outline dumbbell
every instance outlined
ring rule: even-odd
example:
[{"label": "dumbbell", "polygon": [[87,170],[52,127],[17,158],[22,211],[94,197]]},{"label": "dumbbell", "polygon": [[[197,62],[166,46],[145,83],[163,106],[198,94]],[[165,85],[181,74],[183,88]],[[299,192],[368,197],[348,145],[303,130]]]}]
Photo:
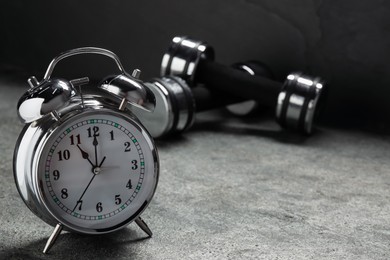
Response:
[{"label": "dumbbell", "polygon": [[[132,112],[138,117],[153,137],[157,138],[179,133],[187,130],[193,125],[195,118],[195,113],[222,107],[232,104],[236,104],[245,100],[239,97],[233,97],[202,86],[190,87],[184,79],[174,76],[166,76],[158,78],[154,78],[143,83],[154,93],[156,106],[153,112],[146,111],[137,107],[131,107]],[[270,73],[268,68],[264,65],[259,63],[249,63],[235,63],[232,67],[237,70],[247,71],[248,75],[253,75],[257,74],[266,76]]]},{"label": "dumbbell", "polygon": [[284,83],[278,82],[270,78],[258,75],[254,76],[239,70],[218,63],[214,61],[214,49],[205,42],[186,37],[179,37],[174,37],[167,51],[163,57],[161,67],[161,76],[177,76],[185,80],[189,86],[193,87],[200,83],[204,84],[207,88],[225,96],[237,97],[247,100],[256,100],[259,104],[273,108],[275,108],[276,120],[283,127],[289,129],[298,131],[305,134],[310,134],[312,130],[313,119],[316,112],[317,105],[325,84],[318,78],[313,78],[299,73],[295,73],[288,75]]}]

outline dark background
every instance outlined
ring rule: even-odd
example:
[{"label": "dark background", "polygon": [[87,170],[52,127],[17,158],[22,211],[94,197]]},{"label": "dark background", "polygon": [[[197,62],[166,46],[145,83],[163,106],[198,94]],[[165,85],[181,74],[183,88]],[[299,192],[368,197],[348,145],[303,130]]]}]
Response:
[{"label": "dark background", "polygon": [[[51,59],[64,50],[84,46],[95,46],[110,49],[118,55],[127,69],[139,68],[143,71],[142,80],[158,76],[161,57],[172,37],[176,35],[186,35],[205,40],[215,47],[217,61],[227,64],[250,59],[260,60],[269,65],[281,81],[289,72],[302,71],[325,79],[330,90],[324,116],[327,123],[358,127],[373,123],[380,128],[388,124],[390,113],[389,97],[390,91],[390,66],[388,60],[390,53],[390,2],[384,0],[340,1],[298,0],[221,0],[215,1],[205,0],[123,1],[26,1],[2,1],[0,8],[0,66],[3,77],[15,76],[18,80],[34,74],[41,79]],[[56,75],[73,77],[88,76],[102,77],[115,69],[112,62],[108,62],[103,58],[91,56],[87,59],[73,58],[61,63]]]}]

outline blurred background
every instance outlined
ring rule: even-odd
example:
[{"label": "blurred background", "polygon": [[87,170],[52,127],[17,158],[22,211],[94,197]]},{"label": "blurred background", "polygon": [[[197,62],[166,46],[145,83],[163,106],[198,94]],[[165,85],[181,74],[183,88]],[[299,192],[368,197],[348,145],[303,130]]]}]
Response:
[{"label": "blurred background", "polygon": [[[145,80],[159,75],[159,69],[162,56],[174,35],[186,35],[205,40],[215,48],[217,61],[226,64],[254,59],[262,61],[271,68],[279,80],[283,80],[289,72],[300,71],[323,78],[328,83],[329,93],[323,119],[324,123],[347,127],[375,128],[380,131],[388,130],[390,111],[390,66],[388,62],[390,55],[390,2],[382,0],[344,1],[294,0],[207,0],[123,1],[28,1],[2,1],[0,9],[0,77],[25,81],[31,74],[41,79],[51,59],[63,51],[81,46],[95,46],[109,49],[117,54],[128,71],[139,67],[142,71],[141,78]],[[100,78],[115,71],[114,63],[103,57],[75,57],[62,62],[54,74],[63,77],[77,77],[88,76]]]}]

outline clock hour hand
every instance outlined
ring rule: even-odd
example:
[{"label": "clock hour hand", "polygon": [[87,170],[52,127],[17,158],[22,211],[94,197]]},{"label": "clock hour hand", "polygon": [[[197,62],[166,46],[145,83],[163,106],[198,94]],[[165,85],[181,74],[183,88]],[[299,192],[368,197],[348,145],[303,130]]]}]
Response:
[{"label": "clock hour hand", "polygon": [[80,151],[82,155],[82,158],[88,160],[88,161],[91,165],[92,167],[96,167],[95,166],[91,161],[89,158],[89,154],[83,150],[81,148],[77,143],[77,146]]}]

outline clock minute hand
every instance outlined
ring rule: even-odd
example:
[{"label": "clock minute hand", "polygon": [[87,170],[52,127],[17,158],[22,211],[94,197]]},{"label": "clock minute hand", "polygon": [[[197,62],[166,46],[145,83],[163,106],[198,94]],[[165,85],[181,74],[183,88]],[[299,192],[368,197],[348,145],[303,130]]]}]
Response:
[{"label": "clock minute hand", "polygon": [[95,156],[95,165],[98,166],[98,162],[97,153],[98,139],[97,141],[96,135],[94,135],[93,146],[94,144]]},{"label": "clock minute hand", "polygon": [[89,154],[83,150],[82,151],[81,147],[77,144],[78,149],[81,151],[82,157],[84,159],[88,160],[88,161],[91,165],[92,167],[96,167],[95,166],[91,161],[89,158]]}]

